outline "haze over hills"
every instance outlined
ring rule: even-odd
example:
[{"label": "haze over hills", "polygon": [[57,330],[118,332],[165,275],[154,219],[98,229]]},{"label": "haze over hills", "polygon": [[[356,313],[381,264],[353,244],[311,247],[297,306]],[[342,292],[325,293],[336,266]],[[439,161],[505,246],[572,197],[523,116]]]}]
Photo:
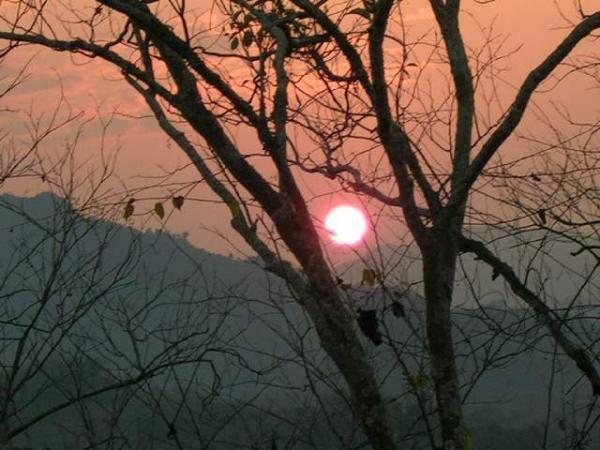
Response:
[{"label": "haze over hills", "polygon": [[[185,448],[268,448],[273,438],[284,448],[350,448],[364,441],[349,412],[345,390],[330,361],[324,355],[308,321],[280,281],[265,274],[257,264],[208,253],[167,232],[145,232],[107,221],[80,216],[67,201],[47,193],[31,198],[0,196],[0,315],[2,322],[0,349],[4,392],[12,398],[9,427],[26,424],[51,407],[101,386],[156,372],[141,382],[73,405],[31,426],[13,442],[25,446],[49,445],[53,448],[80,448],[97,438],[97,448],[111,448],[100,439],[108,435],[123,442],[124,448],[176,448],[169,426],[174,425]],[[467,413],[478,448],[539,448],[546,429],[549,448],[560,448],[590,423],[585,418],[590,391],[572,362],[559,355],[548,335],[526,308],[505,308],[508,303],[499,301],[481,310],[468,303],[455,309],[455,328],[459,365],[465,381]],[[384,344],[376,347],[365,337],[365,344],[378,371],[383,392],[398,419],[397,440],[414,443],[414,448],[428,448],[417,400],[429,414],[435,406],[431,397],[424,343],[423,302],[416,287],[409,291],[399,282],[385,289],[355,284],[348,292],[350,307],[377,310]],[[586,308],[568,322],[574,330],[584,329],[590,353],[599,354],[598,309]],[[396,317],[391,309],[394,301],[404,306],[404,316]],[[21,368],[15,372],[15,357],[22,350]],[[75,424],[64,433],[65,420]],[[600,443],[597,427],[593,439]]]}]

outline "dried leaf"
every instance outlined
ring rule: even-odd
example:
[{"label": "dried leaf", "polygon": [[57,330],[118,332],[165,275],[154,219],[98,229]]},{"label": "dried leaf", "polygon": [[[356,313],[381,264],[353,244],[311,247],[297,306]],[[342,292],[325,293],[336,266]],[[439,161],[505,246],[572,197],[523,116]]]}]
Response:
[{"label": "dried leaf", "polygon": [[403,317],[406,315],[404,306],[399,302],[399,301],[395,300],[392,303],[392,311],[394,316],[398,318]]},{"label": "dried leaf", "polygon": [[133,215],[134,211],[134,207],[133,202],[134,204],[134,199],[129,199],[129,200],[124,209],[123,217],[126,221],[128,219]]},{"label": "dried leaf", "polygon": [[364,335],[372,341],[375,345],[379,345],[383,342],[381,334],[378,327],[378,321],[375,309],[367,310],[363,310],[359,309],[357,321],[360,328]]},{"label": "dried leaf", "polygon": [[231,41],[230,44],[230,48],[231,50],[235,50],[239,45],[239,39],[238,37],[234,37]]},{"label": "dried leaf", "polygon": [[157,216],[161,219],[163,219],[165,215],[165,213],[163,205],[161,202],[156,202],[154,206],[154,210]]},{"label": "dried leaf", "polygon": [[181,210],[184,203],[184,197],[182,196],[177,196],[173,198],[172,199],[172,203],[174,207],[178,210]]},{"label": "dried leaf", "polygon": [[372,286],[374,285],[375,281],[375,271],[371,269],[363,269],[362,276],[361,284],[366,284]]},{"label": "dried leaf", "polygon": [[249,47],[252,43],[253,39],[253,35],[251,31],[245,31],[242,37],[242,45],[245,47]]},{"label": "dried leaf", "polygon": [[371,269],[364,269],[362,275],[362,279],[361,284],[366,284],[372,286],[377,282],[378,282],[382,283],[384,278],[382,273],[378,271]]},{"label": "dried leaf", "polygon": [[227,202],[227,204],[234,218],[235,217],[238,217],[241,213],[241,209],[240,205],[238,201],[234,199],[231,200]]}]

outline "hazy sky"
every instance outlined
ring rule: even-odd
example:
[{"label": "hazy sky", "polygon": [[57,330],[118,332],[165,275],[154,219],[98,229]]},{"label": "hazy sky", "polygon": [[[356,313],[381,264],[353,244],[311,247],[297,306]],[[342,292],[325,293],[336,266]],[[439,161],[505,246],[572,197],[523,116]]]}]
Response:
[{"label": "hazy sky", "polygon": [[[6,74],[19,69],[27,57],[36,52],[30,67],[31,76],[26,84],[10,97],[11,107],[49,113],[59,97],[60,85],[72,111],[83,111],[85,118],[91,118],[98,112],[105,121],[112,112],[117,111],[107,132],[106,149],[109,153],[119,148],[116,176],[113,182],[115,191],[122,190],[123,183],[131,187],[150,183],[149,178],[139,178],[159,175],[185,166],[187,162],[183,154],[173,147],[169,148],[166,139],[150,118],[134,119],[147,113],[145,106],[133,90],[120,80],[117,72],[101,62],[83,63],[84,59],[37,49],[26,49],[12,55],[4,64],[2,71]],[[517,85],[531,68],[540,61],[566,34],[565,23],[558,13],[555,3],[562,5],[568,14],[572,14],[571,1],[527,0],[498,0],[490,4],[478,5],[472,1],[464,3],[464,8],[471,12],[463,15],[467,43],[471,47],[478,47],[482,34],[474,20],[484,29],[493,23],[497,34],[506,38],[506,48],[522,48],[505,63],[509,71],[503,75],[510,83]],[[171,215],[167,227],[176,232],[188,232],[193,243],[209,250],[224,253],[232,251],[223,240],[215,237],[214,230],[227,233],[234,243],[240,243],[234,234],[222,226],[228,213],[225,206],[200,200],[214,198],[200,190],[195,190],[193,196],[198,201],[187,201],[182,211]],[[535,98],[544,103],[550,99],[564,102],[577,117],[599,116],[600,110],[600,92],[592,89],[590,82],[581,79],[575,82],[568,80],[550,94]],[[412,25],[415,33],[429,29],[434,25],[427,0],[404,0],[405,20]],[[100,126],[97,120],[88,124],[79,144],[78,154],[81,161],[98,156],[100,143]],[[17,193],[32,195],[44,187],[38,180],[10,184],[7,188]],[[340,196],[319,198],[312,203],[313,213],[321,218],[332,203],[340,202]],[[60,154],[51,146],[61,146],[75,131],[66,129],[44,148],[45,152]],[[12,129],[15,137],[23,137],[26,131],[19,123],[17,117],[4,117],[4,126]],[[193,180],[197,177],[192,170],[185,170],[173,180]],[[192,2],[210,9],[210,0]],[[157,227],[160,223],[151,217],[146,226]],[[314,194],[328,187],[320,180]],[[139,208],[151,209],[153,201],[149,201]],[[586,1],[584,5],[590,7],[598,2]],[[536,126],[531,116],[527,126]],[[161,192],[168,193],[171,187],[165,186]],[[316,186],[311,178],[310,185]]]}]

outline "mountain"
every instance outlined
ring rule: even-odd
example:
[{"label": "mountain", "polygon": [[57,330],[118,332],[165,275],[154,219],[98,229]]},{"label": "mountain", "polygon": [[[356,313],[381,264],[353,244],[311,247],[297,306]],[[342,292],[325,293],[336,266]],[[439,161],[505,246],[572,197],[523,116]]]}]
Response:
[{"label": "mountain", "polygon": [[[0,355],[3,395],[8,409],[8,428],[27,427],[12,444],[58,448],[206,448],[269,448],[273,439],[285,448],[357,448],[365,441],[349,411],[344,384],[321,348],[312,327],[281,281],[265,274],[257,264],[208,253],[167,232],[142,231],[101,218],[83,216],[68,201],[47,193],[31,198],[0,195]],[[511,302],[497,300],[482,308],[466,302],[454,309],[457,356],[463,380],[467,418],[479,449],[537,448],[547,435],[547,448],[563,448],[581,436],[598,441],[597,407],[590,406],[590,392],[573,363],[558,353],[551,338],[525,307],[507,307]],[[353,310],[373,311],[384,345],[375,346],[365,337],[364,341],[393,414],[397,440],[415,448],[428,448],[424,416],[435,426],[433,394],[428,374],[424,324],[424,301],[419,294],[418,271],[394,275],[398,281],[382,288],[359,283],[362,267],[358,263],[353,285],[345,288],[348,304]],[[584,330],[590,353],[600,353],[597,308],[574,308],[568,322],[571,329]],[[80,395],[127,380],[138,381],[83,401]],[[72,404],[34,424],[28,424],[64,401]],[[339,272],[349,281],[349,273]]]}]

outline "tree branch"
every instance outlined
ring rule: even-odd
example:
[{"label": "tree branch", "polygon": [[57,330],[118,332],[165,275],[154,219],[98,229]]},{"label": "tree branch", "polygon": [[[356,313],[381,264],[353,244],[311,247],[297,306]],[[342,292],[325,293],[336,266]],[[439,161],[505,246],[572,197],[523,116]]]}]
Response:
[{"label": "tree branch", "polygon": [[124,73],[128,74],[152,88],[156,92],[167,101],[171,101],[175,98],[171,92],[155,81],[147,72],[143,71],[134,64],[112,51],[103,46],[87,42],[80,39],[68,40],[51,39],[41,35],[31,34],[24,34],[0,31],[0,40],[4,40],[23,43],[37,44],[59,52],[81,53],[91,58],[100,58],[115,65]]},{"label": "tree branch", "polygon": [[237,204],[238,200],[214,174],[189,140],[184,133],[177,129],[168,118],[159,103],[151,92],[145,89],[134,80],[130,78],[125,79],[141,94],[154,114],[160,127],[184,152],[215,194],[222,199],[225,204],[230,206],[232,227],[238,232],[250,247],[262,258],[267,270],[292,284],[298,291],[303,284],[301,277],[289,262],[274,253],[257,235],[256,228],[247,221],[241,211],[231,206]]},{"label": "tree branch", "polygon": [[[455,143],[452,173],[452,186],[453,190],[460,186],[469,166],[471,152],[473,123],[475,108],[473,77],[469,64],[469,60],[459,26],[459,1],[455,0],[442,7],[431,0],[431,4],[441,31],[445,44],[454,85],[456,91],[457,113],[457,120],[455,134]],[[459,213],[462,218],[464,207],[464,202],[454,205],[459,207]],[[454,212],[449,210],[450,215]]]},{"label": "tree branch", "polygon": [[487,164],[501,146],[516,128],[522,119],[528,104],[534,92],[539,86],[582,40],[588,36],[595,30],[600,28],[600,11],[581,21],[546,59],[538,66],[530,72],[518,92],[516,97],[505,118],[495,131],[491,135],[470,165],[462,182],[452,193],[449,205],[462,203],[473,185]]},{"label": "tree branch", "polygon": [[593,395],[600,396],[600,376],[585,350],[570,340],[561,329],[564,323],[560,318],[556,317],[552,310],[534,293],[526,287],[509,265],[498,258],[481,242],[474,239],[463,236],[460,241],[461,251],[475,254],[491,267],[506,280],[514,293],[533,309],[537,316],[545,325],[564,352],[573,360],[589,381],[592,387]]}]

